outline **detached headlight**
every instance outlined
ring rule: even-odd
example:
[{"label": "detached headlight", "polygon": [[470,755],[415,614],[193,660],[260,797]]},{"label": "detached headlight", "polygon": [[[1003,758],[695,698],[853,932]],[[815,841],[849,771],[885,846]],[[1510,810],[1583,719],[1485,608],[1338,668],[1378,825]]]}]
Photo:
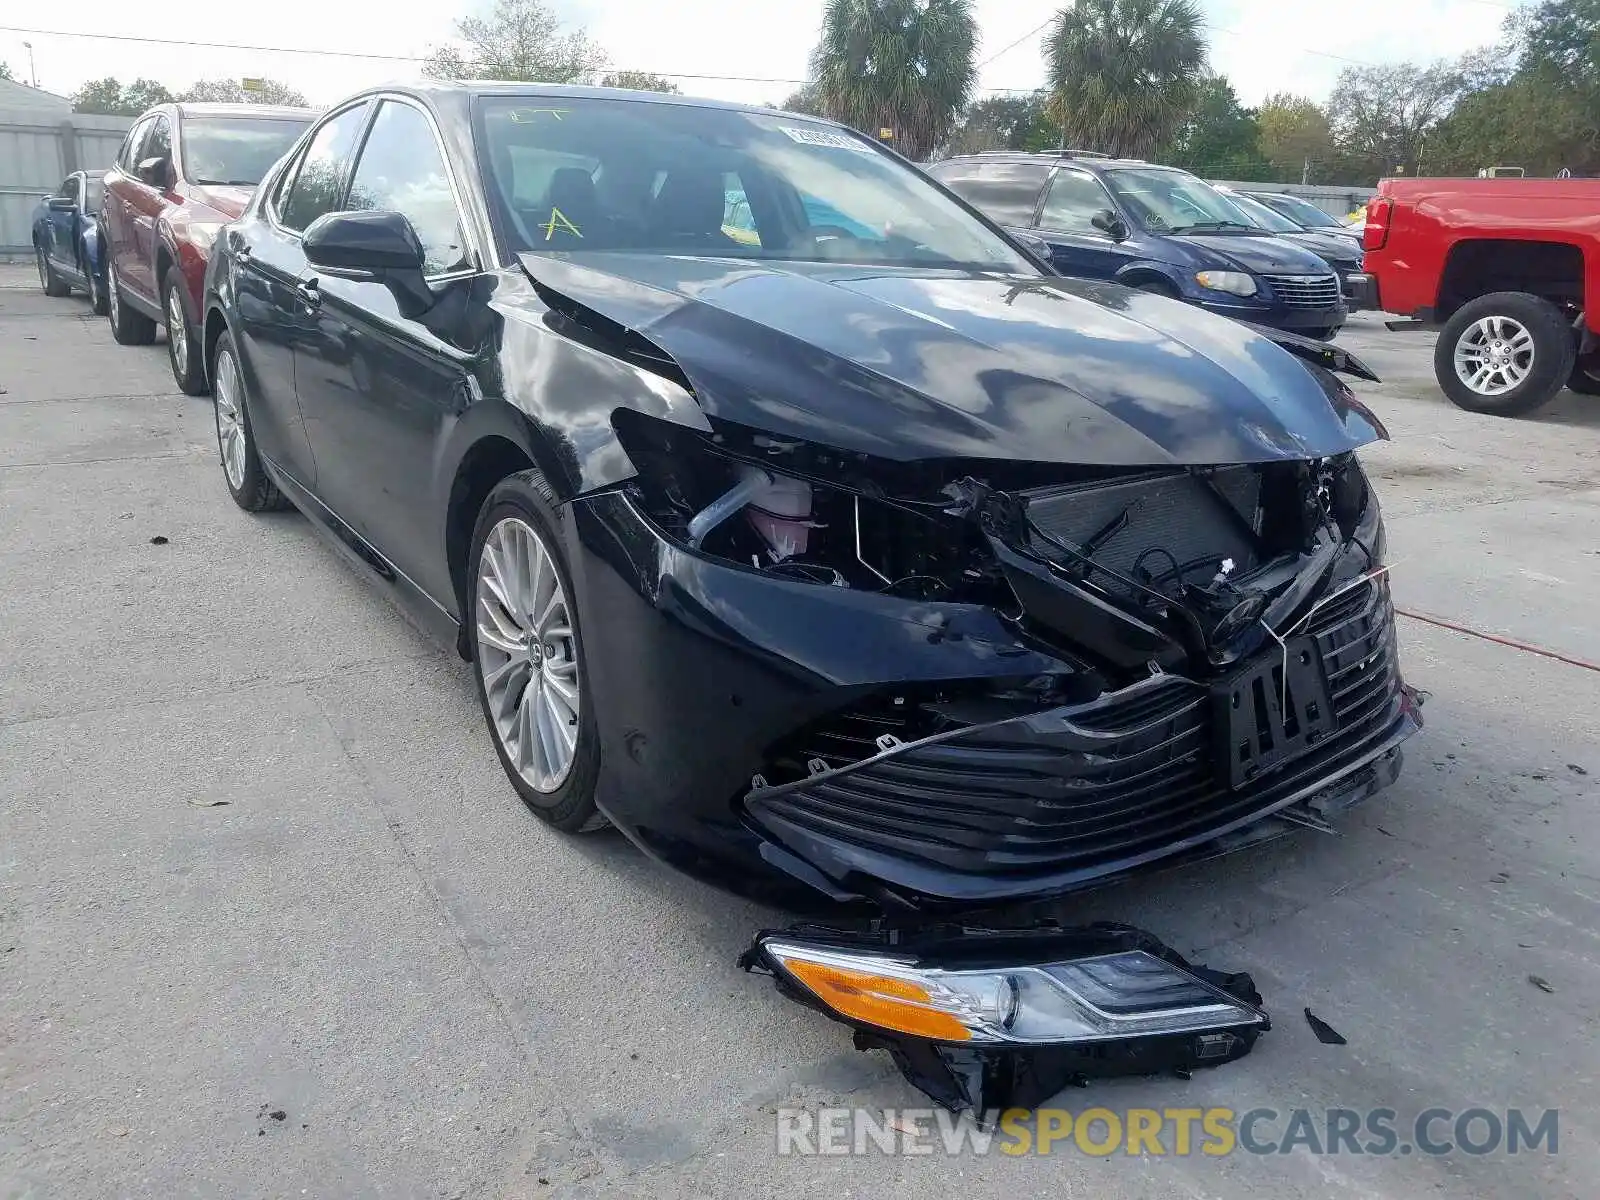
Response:
[{"label": "detached headlight", "polygon": [[1257,293],[1258,287],[1254,277],[1247,273],[1240,272],[1207,270],[1199,272],[1195,275],[1196,282],[1203,288],[1241,296],[1250,296]]},{"label": "detached headlight", "polygon": [[1229,1062],[1246,1055],[1271,1024],[1249,975],[1220,973],[1191,963],[1141,929],[1105,924],[1068,929],[1042,922],[1039,926],[999,930],[950,925],[848,931],[807,925],[761,933],[739,964],[772,975],[782,994],[853,1026],[858,1049],[886,1049],[909,1082],[946,1107],[991,1112],[1017,1107],[1035,1108],[1067,1085],[1094,1077],[1188,1072]]},{"label": "detached headlight", "polygon": [[1143,949],[1050,963],[985,970],[955,970],[918,966],[900,959],[844,954],[792,942],[768,941],[764,947],[776,966],[839,1016],[880,1028],[946,1042],[1054,1044],[1265,1025],[1266,1014]]}]

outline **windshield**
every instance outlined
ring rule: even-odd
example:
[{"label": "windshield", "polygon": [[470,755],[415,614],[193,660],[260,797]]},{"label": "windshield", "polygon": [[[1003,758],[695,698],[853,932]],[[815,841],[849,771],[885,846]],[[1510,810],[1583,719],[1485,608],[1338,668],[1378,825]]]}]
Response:
[{"label": "windshield", "polygon": [[1316,205],[1292,195],[1273,195],[1271,202],[1272,207],[1283,213],[1303,227],[1312,228],[1341,228],[1341,223]]},{"label": "windshield", "polygon": [[191,182],[203,185],[255,186],[292,145],[310,123],[310,119],[230,117],[186,117],[183,124],[183,158],[186,175]]},{"label": "windshield", "polygon": [[500,235],[513,251],[626,251],[778,261],[836,261],[865,264],[984,269],[1033,275],[1039,272],[1000,236],[943,194],[926,178],[852,132],[790,116],[641,101],[491,97],[480,101],[477,133],[485,187]]},{"label": "windshield", "polygon": [[1249,197],[1235,193],[1230,193],[1228,198],[1257,225],[1268,232],[1277,233],[1288,233],[1301,232],[1302,227],[1266,205]]},{"label": "windshield", "polygon": [[1258,228],[1229,198],[1198,178],[1178,170],[1151,167],[1147,168],[1117,168],[1105,172],[1113,189],[1138,219],[1151,231],[1176,233],[1207,229],[1256,232]]}]

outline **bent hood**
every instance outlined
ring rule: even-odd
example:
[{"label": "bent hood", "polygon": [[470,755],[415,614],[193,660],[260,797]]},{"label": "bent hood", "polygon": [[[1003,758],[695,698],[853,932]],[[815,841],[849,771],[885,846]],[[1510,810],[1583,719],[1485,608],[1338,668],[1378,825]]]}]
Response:
[{"label": "bent hood", "polygon": [[246,187],[234,185],[195,185],[192,189],[192,195],[202,203],[232,219],[238,219],[244,212],[254,191],[254,187]]},{"label": "bent hood", "polygon": [[752,428],[897,461],[960,457],[1117,466],[1239,463],[1322,457],[1349,451],[1385,436],[1379,423],[1338,381],[1246,326],[1167,298],[1091,281],[944,271],[596,253],[562,256],[521,255],[521,262],[548,303],[587,309],[648,339],[678,362],[707,414]]}]

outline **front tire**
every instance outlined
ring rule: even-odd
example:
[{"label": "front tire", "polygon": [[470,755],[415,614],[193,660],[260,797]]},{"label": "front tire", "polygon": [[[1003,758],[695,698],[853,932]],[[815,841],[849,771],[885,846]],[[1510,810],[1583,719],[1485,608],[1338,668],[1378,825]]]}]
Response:
[{"label": "front tire", "polygon": [[36,261],[41,287],[45,295],[54,298],[64,297],[70,294],[71,289],[68,283],[57,275],[43,247],[36,245]]},{"label": "front tire", "polygon": [[201,396],[207,394],[209,387],[202,357],[202,350],[188,320],[183,302],[181,277],[175,268],[167,272],[164,283],[164,306],[168,339],[169,365],[180,390],[191,396]]},{"label": "front tire", "polygon": [[1516,416],[1532,412],[1552,399],[1571,378],[1577,351],[1570,320],[1553,303],[1528,293],[1502,292],[1481,296],[1458,309],[1444,327],[1436,344],[1434,366],[1439,384],[1454,404],[1468,411],[1501,416]]},{"label": "front tire", "polygon": [[542,473],[529,470],[505,479],[490,493],[478,517],[468,564],[467,611],[477,693],[502,768],[525,805],[544,822],[573,834],[602,827],[606,823],[593,800],[599,765],[599,748],[592,694],[588,685],[573,586],[561,549],[556,499]]},{"label": "front tire", "polygon": [[115,342],[122,345],[148,345],[154,342],[157,327],[155,321],[128,307],[123,301],[120,285],[113,266],[108,262],[106,287],[108,296],[107,314]]},{"label": "front tire", "polygon": [[287,509],[289,503],[265,470],[255,449],[245,385],[231,333],[225,330],[218,339],[213,355],[212,378],[216,381],[214,406],[219,454],[227,487],[234,501],[240,508],[252,513]]}]

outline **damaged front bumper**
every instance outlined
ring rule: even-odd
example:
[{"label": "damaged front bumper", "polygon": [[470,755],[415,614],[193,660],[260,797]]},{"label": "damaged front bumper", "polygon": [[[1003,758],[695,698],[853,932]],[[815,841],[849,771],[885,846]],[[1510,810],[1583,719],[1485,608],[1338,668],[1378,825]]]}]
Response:
[{"label": "damaged front bumper", "polygon": [[1084,662],[1060,653],[990,606],[926,601],[784,579],[691,552],[660,530],[625,491],[613,491],[574,502],[571,546],[592,689],[604,713],[598,800],[610,819],[651,854],[719,886],[786,905],[865,900],[884,910],[964,910],[1058,896],[1159,862],[1216,852],[1287,821],[1305,825],[1392,782],[1400,767],[1399,745],[1421,725],[1417,705],[1399,675],[1388,586],[1382,577],[1360,583],[1314,613],[1295,643],[1315,653],[1330,709],[1319,737],[1289,758],[1260,757],[1257,775],[1222,768],[1216,686],[1168,670],[1113,690]]},{"label": "damaged front bumper", "polygon": [[1000,930],[956,925],[851,930],[813,926],[762,932],[739,961],[742,968],[771,975],[782,994],[853,1027],[858,1049],[886,1049],[909,1081],[941,1105],[987,1117],[1006,1110],[1035,1108],[1064,1088],[1102,1077],[1171,1073],[1186,1077],[1195,1068],[1220,1065],[1247,1055],[1270,1022],[1251,977],[1197,967],[1147,933],[1127,926],[1105,924],[1069,929],[1045,925]]}]

